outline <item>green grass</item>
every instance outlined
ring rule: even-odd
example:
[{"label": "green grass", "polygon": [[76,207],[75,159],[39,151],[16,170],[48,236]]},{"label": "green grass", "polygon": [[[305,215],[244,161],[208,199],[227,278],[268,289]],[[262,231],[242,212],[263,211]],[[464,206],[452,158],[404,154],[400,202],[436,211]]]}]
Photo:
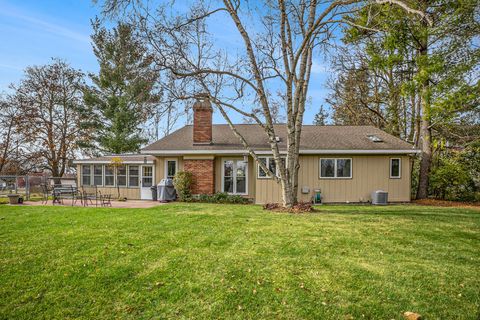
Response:
[{"label": "green grass", "polygon": [[402,312],[409,311],[419,312],[427,319],[478,319],[480,306],[480,211],[457,208],[440,208],[413,206],[322,206],[319,213],[299,215],[266,212],[257,206],[193,204],[174,204],[148,209],[126,209],[51,207],[20,207],[0,206],[0,319],[161,319],[165,318],[280,319],[402,319]]}]

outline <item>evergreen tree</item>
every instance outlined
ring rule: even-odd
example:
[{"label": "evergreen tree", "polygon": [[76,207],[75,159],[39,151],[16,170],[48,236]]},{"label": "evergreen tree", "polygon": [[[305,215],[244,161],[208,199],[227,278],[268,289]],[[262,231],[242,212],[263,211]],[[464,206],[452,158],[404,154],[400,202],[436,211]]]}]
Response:
[{"label": "evergreen tree", "polygon": [[322,126],[326,125],[328,116],[328,114],[324,109],[323,105],[321,105],[318,113],[315,115],[313,123],[316,125]]},{"label": "evergreen tree", "polygon": [[[348,19],[350,27],[346,29],[344,41],[349,45],[354,45],[362,58],[362,67],[367,65],[369,74],[377,78],[380,85],[377,89],[382,105],[381,112],[385,118],[384,127],[388,132],[415,143],[422,152],[420,164],[417,198],[424,198],[428,196],[430,171],[432,163],[434,141],[443,139],[442,132],[466,112],[478,106],[474,92],[478,92],[478,65],[480,57],[480,50],[476,43],[480,29],[478,18],[479,2],[474,0],[457,1],[453,0],[414,1],[414,8],[429,18],[425,19],[418,19],[391,5],[385,4],[372,4],[352,14]],[[358,67],[358,62],[353,62],[345,72]]]},{"label": "evergreen tree", "polygon": [[152,69],[152,56],[148,54],[144,45],[140,39],[136,37],[131,26],[121,23],[111,30],[102,27],[97,19],[92,24],[94,31],[92,37],[94,53],[100,66],[99,74],[89,74],[94,85],[86,90],[84,97],[86,104],[96,116],[96,120],[88,125],[95,127],[95,143],[87,146],[97,151],[117,154],[129,152],[137,152],[143,143],[147,141],[142,134],[141,126],[148,118],[150,109],[158,102],[159,98],[155,91],[155,84],[158,78],[158,73]]}]

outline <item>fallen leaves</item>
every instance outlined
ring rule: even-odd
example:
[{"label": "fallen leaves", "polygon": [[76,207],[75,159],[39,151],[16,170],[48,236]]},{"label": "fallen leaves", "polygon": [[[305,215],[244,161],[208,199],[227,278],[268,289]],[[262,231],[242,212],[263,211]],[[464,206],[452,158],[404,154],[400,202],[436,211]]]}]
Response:
[{"label": "fallen leaves", "polygon": [[410,320],[421,320],[422,318],[420,314],[414,312],[410,312],[408,311],[403,314],[403,317],[404,315],[405,319]]}]

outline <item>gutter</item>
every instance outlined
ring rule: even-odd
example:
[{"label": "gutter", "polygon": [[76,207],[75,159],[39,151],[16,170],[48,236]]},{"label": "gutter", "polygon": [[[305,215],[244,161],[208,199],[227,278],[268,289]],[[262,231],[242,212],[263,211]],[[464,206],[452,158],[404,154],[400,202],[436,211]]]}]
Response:
[{"label": "gutter", "polygon": [[[421,153],[421,150],[415,149],[388,149],[382,150],[378,149],[372,150],[316,150],[302,149],[298,152],[301,154],[309,154],[313,155],[318,154],[416,154]],[[171,155],[180,155],[203,154],[229,154],[233,155],[244,154],[248,154],[247,150],[241,149],[236,150],[149,150],[141,150],[140,153],[154,156]],[[262,150],[258,151],[253,151],[259,155],[268,155],[272,154],[272,150]],[[286,151],[280,151],[281,154],[286,154]]]}]

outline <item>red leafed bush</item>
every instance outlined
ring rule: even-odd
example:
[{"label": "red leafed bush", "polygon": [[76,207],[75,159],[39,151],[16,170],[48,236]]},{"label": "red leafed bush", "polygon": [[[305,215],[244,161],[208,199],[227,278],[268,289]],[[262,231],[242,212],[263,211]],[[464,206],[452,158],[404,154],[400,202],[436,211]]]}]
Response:
[{"label": "red leafed bush", "polygon": [[298,213],[303,213],[314,212],[315,210],[311,203],[309,202],[300,202],[290,208],[283,207],[281,204],[277,203],[268,203],[263,206],[263,209],[266,210],[283,212]]}]

